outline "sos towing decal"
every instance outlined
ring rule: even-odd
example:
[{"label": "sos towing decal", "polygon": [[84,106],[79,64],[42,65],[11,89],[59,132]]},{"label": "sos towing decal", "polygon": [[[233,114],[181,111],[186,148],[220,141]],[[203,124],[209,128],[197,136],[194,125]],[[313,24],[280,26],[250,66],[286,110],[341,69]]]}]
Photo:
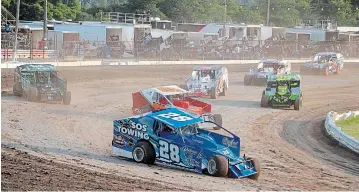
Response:
[{"label": "sos towing decal", "polygon": [[128,119],[126,120],[120,120],[119,122],[118,131],[123,134],[139,138],[148,140],[149,138],[147,131],[148,126],[144,124],[133,122],[132,120]]}]

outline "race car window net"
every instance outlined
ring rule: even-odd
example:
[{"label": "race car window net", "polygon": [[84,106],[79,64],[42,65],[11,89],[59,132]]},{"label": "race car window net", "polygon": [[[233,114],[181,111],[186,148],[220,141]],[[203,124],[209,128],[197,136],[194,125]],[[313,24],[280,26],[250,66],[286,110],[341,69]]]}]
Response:
[{"label": "race car window net", "polygon": [[314,57],[314,62],[324,63],[329,61],[332,56],[330,55],[326,55],[320,56],[318,55]]},{"label": "race car window net", "polygon": [[198,124],[193,124],[191,125],[185,126],[180,128],[180,131],[182,135],[188,135],[197,134],[199,133],[197,129],[198,128]]},{"label": "race car window net", "polygon": [[177,132],[174,129],[167,125],[157,121],[155,121],[153,130],[156,135],[159,135],[159,132],[166,132],[175,134]]}]

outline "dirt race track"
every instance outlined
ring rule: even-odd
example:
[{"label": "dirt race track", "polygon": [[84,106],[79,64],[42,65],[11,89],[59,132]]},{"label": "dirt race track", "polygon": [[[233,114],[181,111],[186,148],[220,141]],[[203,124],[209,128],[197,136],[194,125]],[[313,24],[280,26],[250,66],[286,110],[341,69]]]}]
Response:
[{"label": "dirt race track", "polygon": [[[256,157],[261,161],[262,174],[259,180],[218,178],[157,166],[149,166],[135,163],[131,161],[111,157],[112,121],[130,115],[132,103],[131,93],[149,87],[183,83],[184,78],[191,73],[191,66],[141,66],[75,67],[59,68],[69,81],[69,88],[72,92],[72,105],[33,103],[12,95],[12,70],[2,69],[2,120],[1,124],[2,154],[2,190],[136,190],[308,190],[359,190],[359,156],[345,150],[323,135],[323,125],[326,113],[332,110],[342,112],[359,108],[359,64],[346,64],[340,75],[320,76],[301,75],[304,95],[304,104],[300,111],[260,108],[260,97],[264,87],[248,87],[243,85],[244,74],[248,71],[250,65],[229,65],[229,95],[215,100],[209,100],[213,105],[214,113],[221,113],[224,119],[223,125],[241,137],[241,155]],[[293,65],[293,72],[299,72],[299,65]]]}]

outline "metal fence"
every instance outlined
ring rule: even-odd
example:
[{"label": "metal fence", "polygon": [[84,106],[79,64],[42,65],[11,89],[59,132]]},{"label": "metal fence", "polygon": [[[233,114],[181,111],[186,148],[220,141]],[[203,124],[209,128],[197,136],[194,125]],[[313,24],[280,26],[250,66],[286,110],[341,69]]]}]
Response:
[{"label": "metal fence", "polygon": [[[342,53],[347,58],[359,58],[359,41],[293,41],[287,40],[269,41],[251,41],[215,40],[204,43],[204,41],[193,42],[189,42],[185,40],[179,40],[165,41],[161,39],[153,39],[136,42],[124,41],[68,41],[64,42],[44,41],[31,41],[21,40],[18,47],[17,56],[17,60],[33,60],[66,61],[116,59],[147,60],[166,61],[203,60],[246,60],[266,58],[303,59],[308,59],[318,52],[327,52],[329,51]],[[1,60],[12,60],[13,42],[13,38],[9,38],[1,40]]]}]

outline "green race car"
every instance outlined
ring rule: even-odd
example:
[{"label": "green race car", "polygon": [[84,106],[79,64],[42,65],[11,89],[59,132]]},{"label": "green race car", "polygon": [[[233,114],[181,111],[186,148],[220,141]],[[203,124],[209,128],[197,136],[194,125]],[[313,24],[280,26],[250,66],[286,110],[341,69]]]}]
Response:
[{"label": "green race car", "polygon": [[267,106],[276,107],[290,107],[294,105],[294,109],[297,110],[302,106],[303,100],[303,95],[300,83],[301,79],[300,75],[296,74],[291,74],[289,75],[273,75],[268,78],[266,90],[263,91],[261,101],[261,107],[269,107]]}]

